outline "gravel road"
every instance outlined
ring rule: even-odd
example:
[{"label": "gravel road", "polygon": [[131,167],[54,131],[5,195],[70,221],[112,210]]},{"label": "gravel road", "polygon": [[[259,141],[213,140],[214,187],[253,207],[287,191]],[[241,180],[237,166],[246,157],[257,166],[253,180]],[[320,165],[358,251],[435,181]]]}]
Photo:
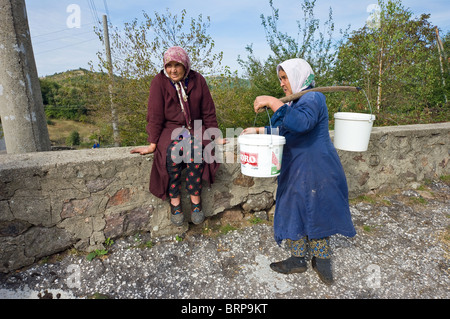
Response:
[{"label": "gravel road", "polygon": [[269,263],[287,258],[289,254],[286,248],[277,246],[273,239],[273,231],[270,222],[243,227],[218,235],[206,235],[197,228],[177,238],[150,239],[146,233],[116,240],[105,255],[87,261],[86,254],[70,252],[51,257],[47,261],[11,274],[0,274],[0,299],[62,298],[167,299],[308,299],[312,298],[351,299],[361,298],[376,299],[448,299],[450,295],[449,265],[450,219],[450,187],[440,182],[432,182],[427,185],[383,194],[369,194],[351,202],[352,217],[358,234],[352,239],[337,235],[331,238],[335,283],[330,286],[323,284],[309,265],[307,272],[301,274],[283,275],[270,271]]}]

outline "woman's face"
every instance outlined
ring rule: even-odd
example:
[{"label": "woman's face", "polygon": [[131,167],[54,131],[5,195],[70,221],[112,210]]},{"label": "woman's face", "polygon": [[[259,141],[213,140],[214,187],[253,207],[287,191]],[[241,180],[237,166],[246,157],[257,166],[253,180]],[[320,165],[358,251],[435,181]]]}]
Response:
[{"label": "woman's face", "polygon": [[291,95],[293,94],[289,80],[284,70],[280,70],[278,76],[279,76],[280,84],[286,96]]},{"label": "woman's face", "polygon": [[181,81],[184,77],[185,73],[185,68],[183,65],[183,64],[173,61],[170,62],[165,65],[165,69],[170,78],[175,82]]}]

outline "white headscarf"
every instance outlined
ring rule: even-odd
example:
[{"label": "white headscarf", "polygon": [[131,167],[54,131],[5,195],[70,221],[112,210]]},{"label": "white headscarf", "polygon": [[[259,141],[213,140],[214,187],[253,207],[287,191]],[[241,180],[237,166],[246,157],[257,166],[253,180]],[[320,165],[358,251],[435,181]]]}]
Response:
[{"label": "white headscarf", "polygon": [[304,60],[305,59],[296,58],[294,59],[286,60],[277,66],[277,74],[279,73],[280,67],[285,71],[290,83],[293,95],[294,94],[302,91],[310,86],[315,87],[314,73],[309,63]]}]

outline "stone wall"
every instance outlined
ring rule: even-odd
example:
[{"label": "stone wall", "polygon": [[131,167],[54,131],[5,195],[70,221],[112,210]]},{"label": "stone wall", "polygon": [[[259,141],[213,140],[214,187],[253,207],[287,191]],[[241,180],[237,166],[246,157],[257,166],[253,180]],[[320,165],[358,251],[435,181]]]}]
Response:
[{"label": "stone wall", "polygon": [[[41,258],[73,247],[87,252],[102,248],[106,239],[149,231],[153,237],[181,234],[189,228],[188,224],[179,228],[172,226],[169,219],[169,203],[152,196],[148,191],[148,183],[153,156],[140,156],[129,152],[131,147],[106,149],[48,152],[0,156],[0,271],[7,272],[32,264]],[[449,174],[450,123],[374,128],[368,152],[359,153],[338,151],[347,176],[351,198],[371,190],[404,187],[408,184],[417,183]],[[208,217],[229,210],[258,211],[269,210],[274,204],[276,188],[276,178],[252,178],[241,175],[239,163],[227,163],[221,165],[214,184],[203,186],[203,207]],[[224,158],[236,159],[236,145],[230,144],[224,148]],[[188,207],[188,197],[183,197],[184,207]]]},{"label": "stone wall", "polygon": [[410,184],[416,184],[428,180],[432,180],[449,174],[450,146],[450,122],[431,125],[411,125],[373,128],[368,150],[361,153],[338,151],[346,174],[351,198],[363,193],[374,190],[402,188]]}]

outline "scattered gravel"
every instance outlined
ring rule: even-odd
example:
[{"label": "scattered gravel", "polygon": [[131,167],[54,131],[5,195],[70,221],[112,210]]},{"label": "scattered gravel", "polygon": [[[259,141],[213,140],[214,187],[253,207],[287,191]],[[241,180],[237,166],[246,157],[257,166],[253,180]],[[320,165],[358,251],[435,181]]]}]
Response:
[{"label": "scattered gravel", "polygon": [[107,255],[88,261],[85,254],[68,253],[50,258],[48,263],[36,265],[14,273],[0,275],[0,298],[59,298],[64,299],[97,297],[124,299],[160,299],[164,298],[189,299],[239,299],[346,298],[397,298],[446,299],[450,298],[449,261],[449,246],[450,188],[443,183],[433,182],[422,190],[412,189],[381,195],[368,195],[358,201],[352,201],[351,210],[354,223],[358,234],[353,239],[337,235],[331,238],[335,283],[330,286],[323,284],[309,265],[308,272],[286,276],[270,271],[269,263],[287,258],[290,253],[283,247],[277,246],[273,239],[273,231],[270,222],[234,230],[224,235],[210,236],[189,232],[182,239],[170,238],[152,239],[146,234],[115,240]]}]

